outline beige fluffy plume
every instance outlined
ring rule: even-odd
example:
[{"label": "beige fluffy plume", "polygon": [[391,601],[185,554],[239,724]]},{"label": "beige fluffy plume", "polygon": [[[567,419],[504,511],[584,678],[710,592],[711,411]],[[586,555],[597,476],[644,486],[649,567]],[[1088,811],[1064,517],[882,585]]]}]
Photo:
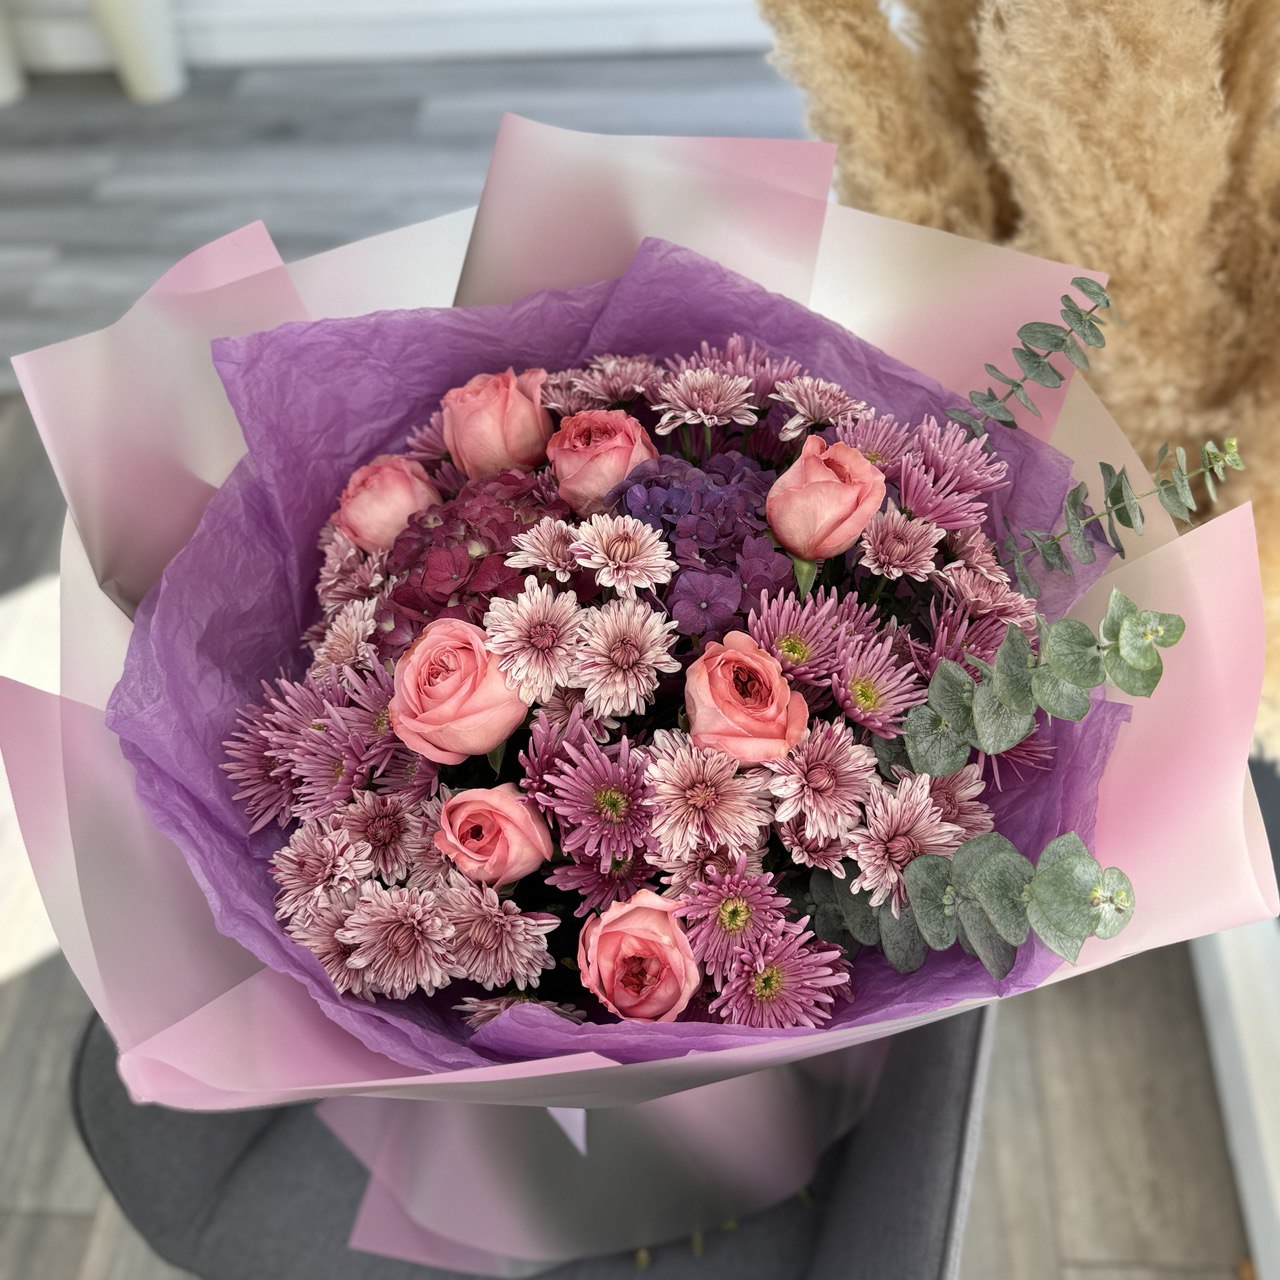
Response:
[{"label": "beige fluffy plume", "polygon": [[[1108,271],[1117,320],[1090,377],[1147,462],[1166,438],[1193,448],[1203,439],[1237,435],[1250,470],[1223,489],[1225,500],[1255,502],[1270,634],[1280,635],[1280,277],[1280,0],[1119,0],[1068,6],[1052,0],[904,0],[891,23],[875,0],[760,0],[761,11],[777,33],[777,63],[806,93],[812,129],[838,146],[837,189],[844,203]],[[1270,654],[1259,735],[1267,754],[1280,758],[1280,654]]]}]

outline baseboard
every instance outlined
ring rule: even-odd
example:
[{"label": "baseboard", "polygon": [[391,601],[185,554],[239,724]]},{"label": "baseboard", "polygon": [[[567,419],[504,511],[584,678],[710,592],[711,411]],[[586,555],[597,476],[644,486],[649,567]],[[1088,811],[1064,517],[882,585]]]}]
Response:
[{"label": "baseboard", "polygon": [[[534,5],[528,0],[370,0],[366,3],[342,3],[338,0],[173,0],[179,39],[190,66],[233,66],[576,54],[766,49],[770,35],[752,0],[564,0]],[[36,72],[65,72],[109,69],[113,61],[91,15],[77,5],[52,11],[29,0],[14,13],[15,34],[25,65]]]}]

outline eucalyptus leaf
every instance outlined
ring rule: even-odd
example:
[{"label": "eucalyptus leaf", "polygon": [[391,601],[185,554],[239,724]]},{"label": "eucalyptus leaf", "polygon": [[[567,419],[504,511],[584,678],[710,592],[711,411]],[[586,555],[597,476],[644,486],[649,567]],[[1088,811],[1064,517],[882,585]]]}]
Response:
[{"label": "eucalyptus leaf", "polygon": [[1106,939],[1116,936],[1127,926],[1132,917],[1135,905],[1133,887],[1125,872],[1113,867],[1102,871],[1093,901],[1095,913],[1094,932],[1100,938]]},{"label": "eucalyptus leaf", "polygon": [[1090,361],[1084,350],[1073,337],[1068,337],[1063,347],[1063,353],[1076,368],[1086,371],[1090,369]]},{"label": "eucalyptus leaf", "polygon": [[1031,322],[1020,327],[1017,331],[1017,338],[1026,345],[1041,350],[1051,352],[1062,350],[1068,332],[1060,326],[1051,323]]},{"label": "eucalyptus leaf", "polygon": [[837,905],[842,914],[845,926],[854,939],[863,946],[879,945],[880,935],[877,911],[871,907],[868,893],[852,891],[849,881],[835,881]]},{"label": "eucalyptus leaf", "polygon": [[897,972],[907,974],[917,971],[924,962],[927,952],[927,947],[918,927],[911,907],[907,906],[902,909],[900,916],[895,917],[889,904],[885,903],[878,910],[881,946],[886,959]]},{"label": "eucalyptus leaf", "polygon": [[951,882],[952,867],[950,858],[935,855],[920,855],[908,863],[903,873],[908,896],[918,929],[925,942],[931,949],[940,951],[948,949],[956,941],[956,895]]},{"label": "eucalyptus leaf", "polygon": [[1101,638],[1108,643],[1114,644],[1118,642],[1121,625],[1126,617],[1137,614],[1137,605],[1117,588],[1113,588],[1108,601],[1108,606],[1099,629]]},{"label": "eucalyptus leaf", "polygon": [[1105,671],[1097,639],[1086,625],[1076,620],[1062,619],[1048,627],[1041,653],[1041,662],[1060,678],[1082,689],[1097,687],[1105,681]]},{"label": "eucalyptus leaf", "polygon": [[969,762],[970,742],[945,724],[935,709],[926,705],[920,705],[911,709],[904,722],[903,735],[911,767],[914,772],[939,777],[950,776]]},{"label": "eucalyptus leaf", "polygon": [[872,734],[870,744],[875,755],[882,776],[891,781],[896,780],[895,767],[908,768],[910,764],[905,740],[901,735],[891,739]]},{"label": "eucalyptus leaf", "polygon": [[1087,848],[1076,832],[1071,831],[1057,837],[1046,845],[1036,863],[1036,870],[1046,869],[1060,860],[1078,857],[1092,857]]},{"label": "eucalyptus leaf", "polygon": [[1064,509],[1064,517],[1069,543],[1073,554],[1077,562],[1083,565],[1092,564],[1096,558],[1096,552],[1092,542],[1085,533],[1083,507],[1087,492],[1087,486],[1082,482],[1069,492]]},{"label": "eucalyptus leaf", "polygon": [[1100,327],[1096,323],[1077,308],[1073,310],[1062,308],[1060,314],[1071,330],[1086,344],[1099,349],[1105,345],[1105,338]]},{"label": "eucalyptus leaf", "polygon": [[1178,643],[1185,633],[1185,619],[1179,614],[1153,611],[1141,611],[1137,616],[1138,623],[1147,637],[1159,648],[1169,648]]},{"label": "eucalyptus leaf", "polygon": [[1157,495],[1161,504],[1171,517],[1186,524],[1190,521],[1191,509],[1182,496],[1174,482],[1169,479],[1160,479],[1157,488]]},{"label": "eucalyptus leaf", "polygon": [[966,840],[956,849],[951,860],[952,881],[961,895],[972,896],[972,886],[979,871],[990,858],[1012,854],[1017,856],[1017,851],[1007,838],[996,832],[988,832]]},{"label": "eucalyptus leaf", "polygon": [[1118,650],[1121,658],[1130,666],[1140,670],[1150,670],[1159,660],[1159,655],[1149,635],[1142,625],[1142,614],[1138,613],[1124,619],[1119,632]]},{"label": "eucalyptus leaf", "polygon": [[975,873],[969,886],[972,896],[985,912],[996,930],[1007,942],[1020,947],[1026,940],[1029,930],[1024,893],[1034,873],[1034,869],[1028,860],[1011,847],[992,851]]},{"label": "eucalyptus leaf", "polygon": [[1155,656],[1155,665],[1145,669],[1132,666],[1122,656],[1118,648],[1108,648],[1104,654],[1104,664],[1108,678],[1121,690],[1135,697],[1149,697],[1157,686],[1163,673],[1163,664],[1157,652]]},{"label": "eucalyptus leaf", "polygon": [[1041,418],[1042,414],[1025,389],[1024,384],[1018,383],[1012,385],[1012,392],[1015,398],[1030,412],[1036,417]]},{"label": "eucalyptus leaf", "polygon": [[1070,283],[1079,292],[1093,305],[1100,308],[1107,308],[1111,305],[1109,296],[1103,286],[1098,282],[1087,276],[1080,276],[1072,279]]},{"label": "eucalyptus leaf", "polygon": [[1032,690],[1036,704],[1053,718],[1077,722],[1084,719],[1088,714],[1092,705],[1090,696],[1086,689],[1063,679],[1053,671],[1042,667],[1037,669],[1032,676]]},{"label": "eucalyptus leaf", "polygon": [[1007,386],[1016,386],[1016,381],[990,363],[985,363],[984,368],[989,376]]},{"label": "eucalyptus leaf", "polygon": [[1001,703],[996,694],[993,685],[985,683],[977,687],[973,702],[974,745],[986,754],[997,755],[1008,750],[1022,741],[1033,731],[1035,723],[1033,717],[1015,711]]},{"label": "eucalyptus leaf", "polygon": [[1027,916],[1029,925],[1048,948],[1071,963],[1075,963],[1085,939],[1071,937],[1054,927],[1046,917],[1039,904],[1032,900],[1027,903]]},{"label": "eucalyptus leaf", "polygon": [[1033,714],[1035,708],[1031,680],[1031,669],[1034,663],[1034,657],[1029,640],[1020,628],[1010,624],[1007,628],[1005,637],[997,651],[990,683],[998,700],[1014,712],[1025,715]]},{"label": "eucalyptus leaf", "polygon": [[929,683],[927,696],[928,704],[940,715],[947,726],[966,738],[972,733],[973,725],[972,705],[976,687],[974,678],[956,662],[944,658],[939,663]]},{"label": "eucalyptus leaf", "polygon": [[1025,378],[1051,390],[1060,386],[1063,381],[1063,376],[1058,370],[1043,354],[1024,346],[1011,350]]},{"label": "eucalyptus leaf", "polygon": [[1029,885],[1030,901],[1035,903],[1045,919],[1052,928],[1069,937],[1082,939],[1092,934],[1094,923],[1093,897],[1101,872],[1099,865],[1089,854],[1060,858],[1046,867],[1039,866]]},{"label": "eucalyptus leaf", "polygon": [[1016,958],[1016,948],[1003,938],[978,904],[971,901],[962,901],[958,908],[959,920],[976,955],[990,974],[997,979],[1003,979],[1012,968]]}]

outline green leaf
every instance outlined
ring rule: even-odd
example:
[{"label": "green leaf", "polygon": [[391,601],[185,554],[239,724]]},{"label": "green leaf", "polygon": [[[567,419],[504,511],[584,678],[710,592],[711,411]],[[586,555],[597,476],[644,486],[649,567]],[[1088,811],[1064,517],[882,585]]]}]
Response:
[{"label": "green leaf", "polygon": [[[1191,510],[1196,510],[1196,505],[1188,476],[1183,462],[1179,461],[1171,469],[1171,479],[1177,490],[1179,498]],[[1178,454],[1185,458],[1185,452],[1179,447]]]},{"label": "green leaf", "polygon": [[935,709],[926,705],[921,705],[911,709],[904,722],[903,734],[912,771],[938,777],[950,776],[969,762],[970,744],[966,739],[946,725]]},{"label": "green leaf", "polygon": [[973,729],[972,705],[977,682],[957,663],[948,659],[941,659],[928,686],[928,705],[938,713],[947,726],[968,739]]},{"label": "green leaf", "polygon": [[1104,287],[1098,282],[1086,276],[1072,278],[1070,284],[1092,304],[1103,309],[1110,307],[1110,298]]},{"label": "green leaf", "polygon": [[1041,412],[1030,397],[1022,384],[1015,384],[1012,388],[1013,395],[1021,404],[1037,418],[1042,417]]},{"label": "green leaf", "polygon": [[1024,595],[1032,599],[1038,598],[1041,593],[1039,585],[1029,573],[1025,551],[1018,545],[1015,535],[1010,534],[1004,545],[1013,561],[1014,575],[1018,590]]},{"label": "green leaf", "polygon": [[790,555],[789,556],[793,564],[796,587],[798,597],[803,598],[809,594],[817,577],[818,567],[817,562]]},{"label": "green leaf", "polygon": [[1092,933],[1094,920],[1093,894],[1101,873],[1100,865],[1087,854],[1056,859],[1047,867],[1038,867],[1029,885],[1030,898],[1051,928],[1067,937],[1083,939]]},{"label": "green leaf", "polygon": [[837,904],[842,914],[845,926],[854,939],[863,946],[879,945],[880,933],[877,912],[870,904],[869,897],[865,892],[853,892],[848,881],[837,881],[835,885]]},{"label": "green leaf", "polygon": [[1104,664],[1108,678],[1121,690],[1135,697],[1149,697],[1157,686],[1163,672],[1163,664],[1157,652],[1154,666],[1147,668],[1133,667],[1123,657],[1117,647],[1104,651]]},{"label": "green leaf", "polygon": [[1163,465],[1170,451],[1170,444],[1166,441],[1160,445],[1156,459],[1156,470],[1158,471]]},{"label": "green leaf", "polygon": [[977,434],[983,434],[985,430],[980,420],[963,408],[952,406],[947,409],[949,419],[971,428]]},{"label": "green leaf", "polygon": [[840,888],[830,872],[817,867],[812,871],[808,883],[808,895],[813,903],[811,925],[816,935],[824,940],[843,946],[855,941],[846,924],[839,900]]},{"label": "green leaf", "polygon": [[950,859],[936,855],[920,855],[908,863],[903,873],[908,896],[918,929],[925,942],[931,949],[940,951],[948,949],[956,941],[956,894],[951,881],[952,868]]},{"label": "green leaf", "polygon": [[1138,533],[1142,531],[1145,519],[1142,509],[1127,473],[1127,469],[1122,469],[1117,476],[1117,494],[1120,505],[1114,514],[1120,523]]},{"label": "green leaf", "polygon": [[1038,668],[1032,675],[1032,688],[1037,705],[1053,718],[1079,722],[1086,717],[1092,705],[1089,693],[1084,688],[1063,679],[1053,672],[1044,668]]},{"label": "green leaf", "polygon": [[882,950],[891,966],[899,973],[906,974],[914,972],[920,968],[927,954],[927,947],[918,927],[911,906],[903,907],[900,916],[895,918],[889,904],[885,902],[878,910],[878,916]]},{"label": "green leaf", "polygon": [[972,887],[978,872],[989,858],[1009,853],[1017,854],[1013,845],[1002,835],[996,832],[988,832],[962,842],[951,859],[953,883],[963,896],[972,896]]},{"label": "green leaf", "polygon": [[1169,648],[1177,644],[1185,634],[1185,620],[1181,615],[1154,611],[1142,611],[1137,616],[1138,623],[1154,645],[1160,648]]},{"label": "green leaf", "polygon": [[1062,679],[1083,689],[1093,688],[1105,682],[1105,672],[1097,640],[1091,630],[1083,623],[1068,618],[1051,624],[1046,632],[1040,660]]},{"label": "green leaf", "polygon": [[894,766],[908,768],[910,763],[905,742],[901,736],[891,739],[885,738],[872,734],[870,744],[875,755],[882,776],[891,781],[896,779]]},{"label": "green leaf", "polygon": [[974,744],[986,754],[997,755],[1022,742],[1034,729],[1034,719],[1029,715],[1020,713],[1004,705],[997,697],[993,685],[984,683],[978,686],[973,700]]},{"label": "green leaf", "polygon": [[1005,637],[996,653],[991,683],[998,700],[1011,710],[1022,715],[1031,715],[1035,708],[1032,692],[1031,673],[1034,657],[1029,640],[1020,628],[1009,624]]},{"label": "green leaf", "polygon": [[1057,929],[1049,922],[1039,904],[1032,900],[1027,903],[1027,918],[1030,926],[1050,950],[1074,964],[1085,939],[1071,937]]},{"label": "green leaf", "polygon": [[1097,556],[1092,542],[1085,532],[1083,508],[1087,494],[1087,485],[1082,482],[1068,493],[1064,509],[1064,517],[1069,543],[1073,554],[1077,562],[1083,565],[1092,564]]},{"label": "green leaf", "polygon": [[1161,479],[1157,486],[1157,495],[1161,504],[1171,517],[1185,523],[1189,523],[1191,510],[1183,498],[1174,482],[1169,479]]},{"label": "green leaf", "polygon": [[1050,352],[1062,350],[1068,331],[1055,324],[1040,322],[1032,322],[1019,327],[1016,337],[1027,346]]},{"label": "green leaf", "polygon": [[1028,347],[1024,346],[1011,349],[1020,370],[1026,379],[1052,390],[1060,386],[1063,381],[1063,376],[1047,357]]},{"label": "green leaf", "polygon": [[1130,666],[1144,671],[1152,668],[1159,659],[1159,654],[1141,622],[1142,614],[1139,613],[1126,618],[1121,625],[1118,646],[1120,657]]},{"label": "green leaf", "polygon": [[985,363],[984,368],[988,375],[997,381],[1008,386],[1017,386],[1016,381],[990,363]]},{"label": "green leaf", "polygon": [[1036,864],[1037,870],[1045,869],[1053,865],[1057,861],[1074,857],[1091,857],[1089,851],[1076,832],[1072,831],[1058,836],[1043,849]]},{"label": "green leaf", "polygon": [[1132,917],[1135,905],[1133,887],[1128,877],[1120,869],[1112,867],[1103,870],[1092,901],[1095,910],[1094,933],[1102,939],[1114,937],[1126,927]]},{"label": "green leaf", "polygon": [[499,774],[502,767],[506,746],[506,741],[504,741],[487,753],[487,760],[495,775]]},{"label": "green leaf", "polygon": [[974,952],[991,975],[997,979],[1003,979],[1012,968],[1016,957],[1016,948],[1002,937],[977,903],[963,900],[958,907],[959,922]]},{"label": "green leaf", "polygon": [[1073,569],[1063,550],[1059,541],[1051,535],[1043,531],[1027,530],[1024,534],[1032,544],[1034,551],[1039,554],[1047,569],[1072,573]]},{"label": "green leaf", "polygon": [[1096,323],[1077,308],[1073,309],[1062,308],[1060,314],[1071,330],[1088,346],[1099,348],[1105,346],[1105,338],[1100,327]]},{"label": "green leaf", "polygon": [[1016,947],[1025,942],[1029,931],[1024,893],[1034,873],[1033,865],[1010,845],[1004,849],[993,850],[974,874],[970,886],[971,895],[982,908],[999,934]]},{"label": "green leaf", "polygon": [[1136,603],[1114,587],[1109,598],[1107,610],[1100,626],[1100,635],[1103,641],[1114,644],[1118,642],[1121,625],[1126,617],[1136,614],[1137,610]]},{"label": "green leaf", "polygon": [[1071,363],[1077,368],[1086,371],[1090,369],[1090,362],[1088,356],[1074,338],[1069,337],[1064,344],[1063,352]]}]

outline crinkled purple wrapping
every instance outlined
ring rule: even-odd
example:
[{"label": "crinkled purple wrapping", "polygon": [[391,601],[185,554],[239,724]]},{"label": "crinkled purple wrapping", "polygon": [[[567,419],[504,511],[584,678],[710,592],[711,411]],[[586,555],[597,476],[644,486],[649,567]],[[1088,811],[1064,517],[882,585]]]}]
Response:
[{"label": "crinkled purple wrapping", "polygon": [[[107,719],[136,770],[138,791],[153,820],[182,850],[220,928],[272,968],[300,981],[328,1016],[373,1049],[416,1069],[436,1072],[505,1059],[594,1050],[620,1061],[654,1059],[802,1034],[706,1024],[575,1026],[537,1007],[511,1010],[468,1039],[443,999],[366,1003],[336,994],[313,955],[288,940],[275,918],[269,858],[281,842],[277,829],[252,834],[219,766],[239,708],[259,699],[261,679],[300,665],[299,635],[316,618],[317,535],[351,472],[377,453],[396,449],[448,391],[477,373],[513,366],[572,367],[601,352],[648,352],[660,358],[741,332],[906,421],[944,414],[957,395],[823,318],[679,246],[647,239],[618,281],[536,294],[503,306],[377,313],[357,318],[301,323],[214,343],[214,360],[243,430],[249,453],[214,497],[187,546],[174,558],[139,610],[122,678],[112,697]],[[1056,724],[1056,768],[997,802],[998,828],[1030,856],[1065,829],[1091,837],[1098,783],[1125,708],[1102,704],[1081,725]],[[958,950],[931,955],[919,974],[900,977],[877,955],[855,965],[855,999],[830,1024],[837,1027],[946,1007],[959,1000],[1021,991],[1040,982],[1060,961],[1035,943],[1023,949],[1013,972],[1000,983]],[[1072,480],[1069,459],[1027,435],[995,428],[994,444],[1010,465],[1010,483],[992,505],[1015,528],[1050,529]],[[1043,605],[1058,616],[1101,570],[1101,559],[1087,575],[1060,580]]]}]

